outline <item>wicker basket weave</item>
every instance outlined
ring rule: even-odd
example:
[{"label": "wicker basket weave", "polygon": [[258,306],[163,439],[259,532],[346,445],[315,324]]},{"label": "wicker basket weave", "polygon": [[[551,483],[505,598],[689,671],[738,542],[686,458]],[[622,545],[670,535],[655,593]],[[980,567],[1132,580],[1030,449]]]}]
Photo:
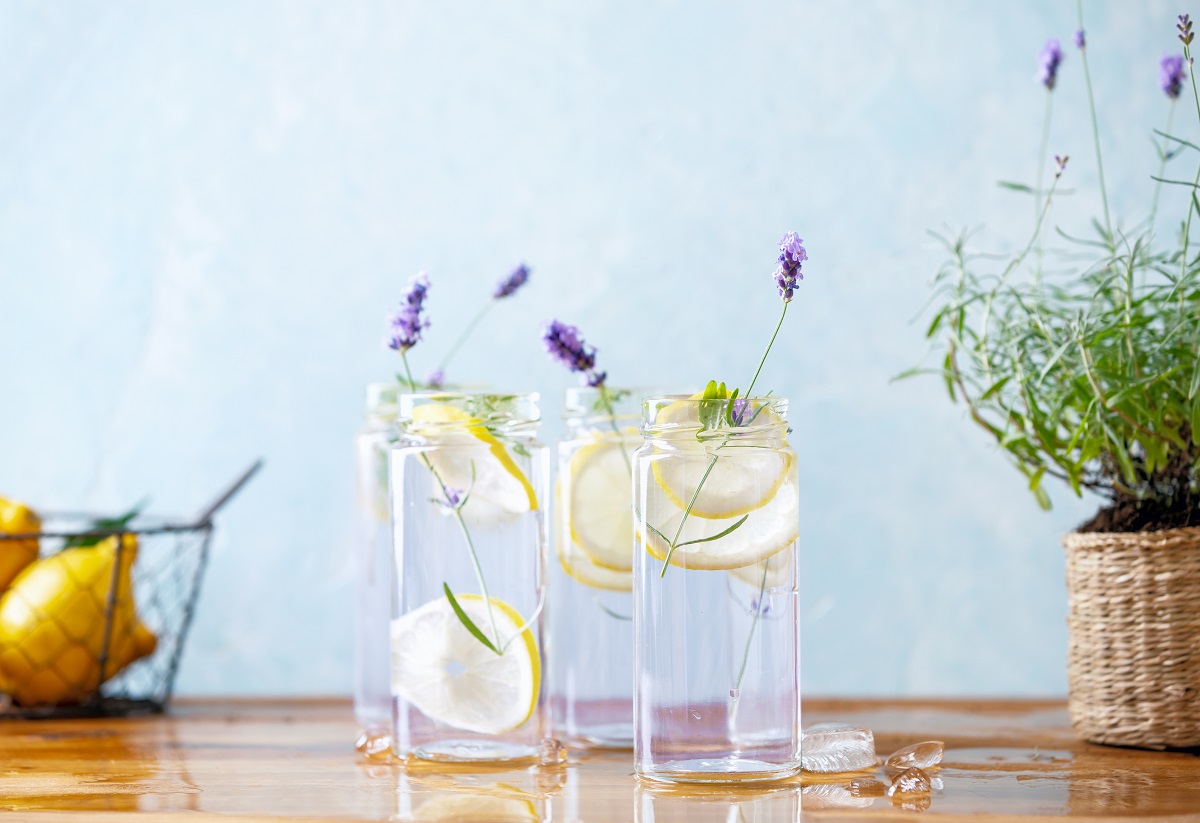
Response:
[{"label": "wicker basket weave", "polygon": [[1068,624],[1070,637],[1068,658],[1069,712],[1076,735],[1090,742],[1158,749],[1200,746],[1200,527],[1138,533],[1071,533],[1064,538],[1069,609]]}]

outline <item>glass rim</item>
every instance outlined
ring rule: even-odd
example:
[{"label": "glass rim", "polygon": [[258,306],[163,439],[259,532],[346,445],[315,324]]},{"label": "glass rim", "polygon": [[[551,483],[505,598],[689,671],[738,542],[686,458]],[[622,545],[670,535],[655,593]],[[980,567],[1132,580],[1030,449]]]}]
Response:
[{"label": "glass rim", "polygon": [[[540,402],[540,393],[535,391],[523,392],[505,392],[474,390],[469,391],[449,390],[427,390],[402,393],[399,398],[399,411],[398,418],[400,422],[411,421],[414,408],[425,405],[450,405],[467,411],[477,422],[510,424],[536,423],[541,421]],[[485,408],[464,408],[474,403],[486,404]]]}]

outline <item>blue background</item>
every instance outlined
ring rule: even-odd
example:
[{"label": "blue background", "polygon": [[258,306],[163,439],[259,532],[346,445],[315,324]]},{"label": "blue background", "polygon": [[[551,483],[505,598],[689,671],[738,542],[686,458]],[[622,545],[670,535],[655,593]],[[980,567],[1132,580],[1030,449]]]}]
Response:
[{"label": "blue background", "polygon": [[[573,379],[541,353],[538,323],[552,316],[580,325],[615,384],[747,383],[780,307],[771,278],[776,240],[792,227],[805,238],[812,258],[762,383],[791,398],[802,479],[804,682],[808,693],[1041,694],[1065,690],[1065,597],[1059,537],[1097,506],[1054,488],[1055,511],[1042,514],[1017,475],[932,379],[889,384],[925,352],[919,313],[942,255],[926,228],[984,226],[980,244],[999,251],[1023,245],[1031,220],[1029,201],[995,186],[998,179],[1032,180],[1046,93],[1035,81],[1036,55],[1047,36],[1061,37],[1067,54],[1055,98],[1050,152],[1072,155],[1055,223],[1081,232],[1099,204],[1072,3],[1016,2],[519,2],[4,3],[0,18],[0,492],[49,508],[121,509],[148,492],[158,512],[192,511],[257,455],[268,468],[224,516],[179,684],[184,693],[344,693],[349,691],[353,525],[352,443],[366,382],[389,376],[398,360],[381,347],[385,316],[413,272],[430,273],[432,330],[412,355],[419,372],[430,369],[501,275],[522,259],[534,269],[529,287],[490,316],[451,377],[545,394],[548,440],[557,435],[562,391]],[[1088,38],[1113,210],[1128,225],[1147,214],[1156,162],[1149,131],[1164,124],[1169,104],[1157,85],[1158,57],[1176,49],[1173,5],[1087,2]],[[1197,133],[1188,90],[1177,117],[1181,134]],[[1161,229],[1182,215],[1182,201],[1167,192]]]}]

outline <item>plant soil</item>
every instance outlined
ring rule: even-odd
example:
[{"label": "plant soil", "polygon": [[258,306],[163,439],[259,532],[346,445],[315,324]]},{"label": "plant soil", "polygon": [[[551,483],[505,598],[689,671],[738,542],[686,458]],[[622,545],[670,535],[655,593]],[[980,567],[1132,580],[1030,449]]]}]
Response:
[{"label": "plant soil", "polygon": [[1184,505],[1167,505],[1164,501],[1155,499],[1139,500],[1122,494],[1116,498],[1112,504],[1102,509],[1093,517],[1078,527],[1077,532],[1138,532],[1200,526],[1200,502],[1188,495],[1184,497]]}]

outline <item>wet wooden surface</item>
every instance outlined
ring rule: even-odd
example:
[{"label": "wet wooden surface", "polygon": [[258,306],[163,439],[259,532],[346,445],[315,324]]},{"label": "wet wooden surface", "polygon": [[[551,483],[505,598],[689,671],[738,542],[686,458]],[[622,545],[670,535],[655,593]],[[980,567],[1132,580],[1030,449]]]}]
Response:
[{"label": "wet wooden surface", "polygon": [[947,743],[946,759],[938,771],[945,788],[903,805],[886,797],[856,798],[849,789],[850,777],[799,780],[767,789],[686,789],[639,785],[631,775],[630,755],[573,753],[567,767],[457,771],[405,768],[366,760],[352,749],[356,731],[348,704],[340,702],[180,702],[169,717],[60,721],[0,721],[0,810],[40,812],[34,820],[106,820],[140,815],[144,820],[300,820],[621,821],[702,823],[851,820],[899,820],[921,815],[978,820],[1045,820],[1057,818],[1200,820],[1200,757],[1182,753],[1157,753],[1092,746],[1073,739],[1062,703],[1019,701],[879,701],[813,700],[805,703],[805,724],[836,719],[873,728],[881,756],[910,743],[937,738]]}]

